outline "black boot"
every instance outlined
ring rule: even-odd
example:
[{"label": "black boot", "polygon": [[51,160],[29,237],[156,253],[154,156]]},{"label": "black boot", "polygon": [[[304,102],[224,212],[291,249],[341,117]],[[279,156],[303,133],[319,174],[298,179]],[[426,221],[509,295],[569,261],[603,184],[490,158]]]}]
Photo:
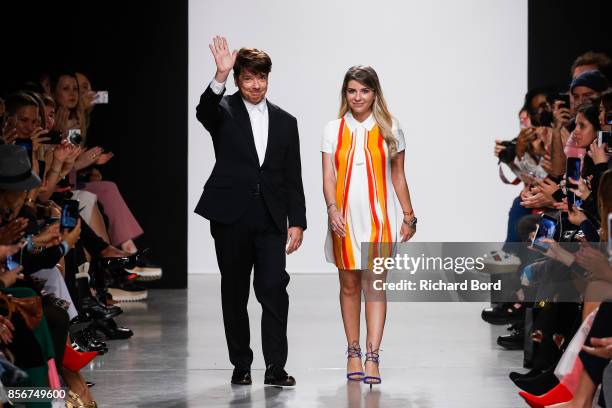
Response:
[{"label": "black boot", "polygon": [[511,334],[507,335],[499,336],[497,339],[497,344],[504,348],[508,350],[520,350],[524,348],[525,334],[524,329],[520,328],[512,330]]}]

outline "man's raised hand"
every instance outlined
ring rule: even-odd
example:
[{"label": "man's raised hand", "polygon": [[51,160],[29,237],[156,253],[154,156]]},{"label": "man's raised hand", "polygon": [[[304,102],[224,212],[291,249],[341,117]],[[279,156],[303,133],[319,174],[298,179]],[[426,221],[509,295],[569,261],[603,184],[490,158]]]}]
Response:
[{"label": "man's raised hand", "polygon": [[212,44],[208,44],[214,57],[217,69],[215,76],[216,82],[224,83],[233,67],[236,59],[237,51],[235,50],[230,52],[226,38],[219,36],[214,36]]}]

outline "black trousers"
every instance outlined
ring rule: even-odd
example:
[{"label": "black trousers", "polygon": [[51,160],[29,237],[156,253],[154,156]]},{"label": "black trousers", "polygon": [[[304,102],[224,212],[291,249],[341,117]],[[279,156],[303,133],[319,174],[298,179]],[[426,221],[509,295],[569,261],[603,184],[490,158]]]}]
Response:
[{"label": "black trousers", "polygon": [[287,321],[289,300],[286,288],[290,279],[285,269],[286,261],[285,249],[287,240],[287,231],[280,231],[272,219],[263,199],[260,195],[253,195],[247,211],[237,222],[230,224],[223,224],[211,220],[211,233],[215,241],[216,254],[221,276],[221,290],[223,317],[227,344],[231,363],[237,368],[244,369],[250,368],[253,358],[253,353],[250,347],[250,333],[247,306],[250,290],[250,270],[254,270],[253,284],[256,297],[262,308],[261,333],[263,353],[266,366],[272,364],[283,369],[287,359]]}]

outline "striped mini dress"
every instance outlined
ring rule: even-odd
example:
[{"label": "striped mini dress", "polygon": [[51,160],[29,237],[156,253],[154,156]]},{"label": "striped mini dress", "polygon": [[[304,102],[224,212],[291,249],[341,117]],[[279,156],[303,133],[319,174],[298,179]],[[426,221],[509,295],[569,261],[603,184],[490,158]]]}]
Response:
[{"label": "striped mini dress", "polygon": [[[349,270],[362,269],[361,243],[384,243],[398,242],[403,214],[391,180],[391,162],[387,146],[372,115],[362,122],[358,122],[349,111],[342,118],[329,122],[324,130],[321,151],[332,155],[334,172],[336,176],[336,205],[346,221],[345,237],[341,237],[331,231],[329,227],[325,244],[325,255],[328,262],[335,264],[338,269]],[[396,120],[393,120],[392,132],[398,143],[398,152],[405,150],[405,142],[402,130]]]}]

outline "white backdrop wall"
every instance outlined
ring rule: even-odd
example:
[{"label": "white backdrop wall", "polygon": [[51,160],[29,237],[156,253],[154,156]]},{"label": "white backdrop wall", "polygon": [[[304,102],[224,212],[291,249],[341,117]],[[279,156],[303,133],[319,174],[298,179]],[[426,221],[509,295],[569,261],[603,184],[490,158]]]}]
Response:
[{"label": "white backdrop wall", "polygon": [[[322,250],[326,231],[326,211],[322,194],[320,141],[324,124],[338,116],[340,86],[346,69],[354,64],[372,65],[378,73],[391,111],[403,127],[406,139],[406,173],[419,226],[415,241],[504,241],[507,215],[512,200],[518,193],[518,187],[502,185],[497,175],[496,161],[492,155],[494,138],[512,138],[518,131],[517,115],[527,84],[527,1],[505,0],[349,1],[327,0],[294,1],[268,0],[234,0],[230,2],[189,0],[189,209],[189,273],[218,272],[208,221],[192,213],[215,161],[210,137],[194,116],[199,97],[214,75],[215,67],[208,45],[215,34],[227,36],[231,48],[256,47],[269,53],[273,62],[268,98],[298,118],[308,225],[301,250],[287,258],[289,273],[334,271],[332,265],[325,262]],[[230,78],[227,95],[237,90]]]}]

